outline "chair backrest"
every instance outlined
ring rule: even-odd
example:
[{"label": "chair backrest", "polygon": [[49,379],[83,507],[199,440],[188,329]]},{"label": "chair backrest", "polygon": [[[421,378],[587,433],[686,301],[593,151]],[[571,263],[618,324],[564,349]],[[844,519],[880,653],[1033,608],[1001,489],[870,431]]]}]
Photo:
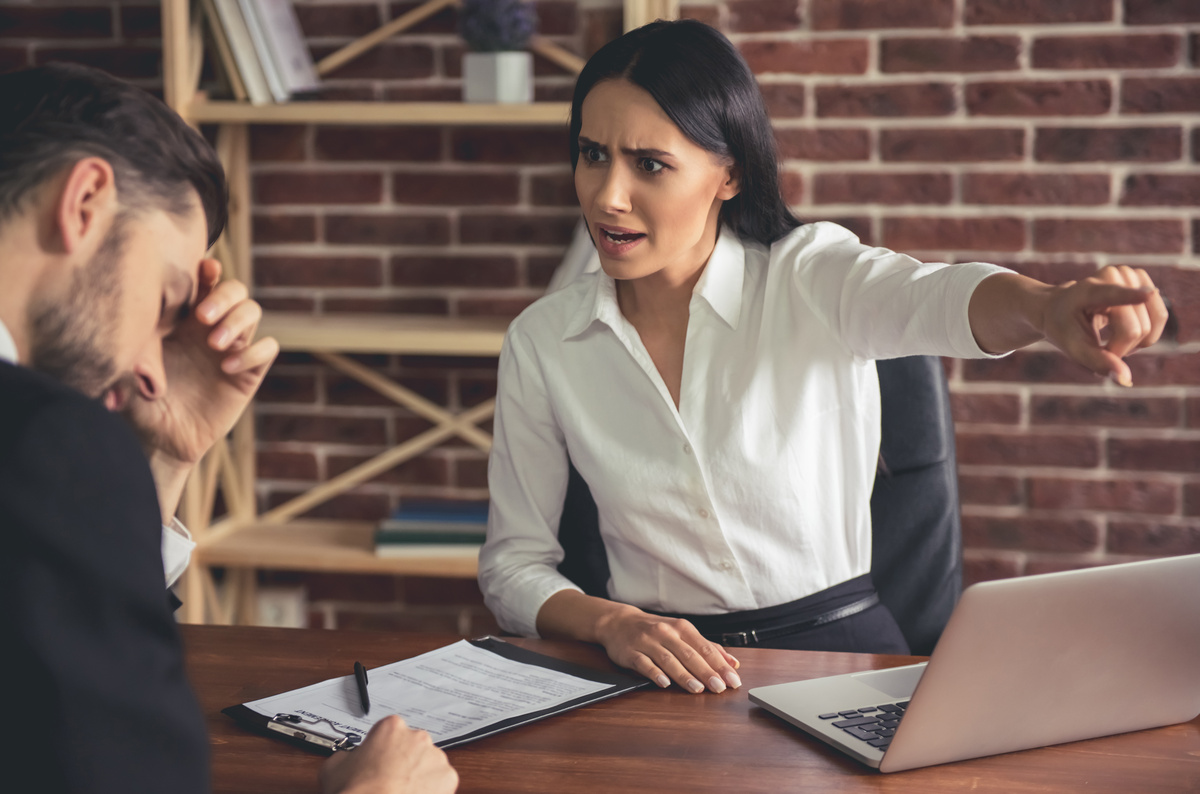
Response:
[{"label": "chair backrest", "polygon": [[[871,501],[873,528],[872,576],[881,599],[894,615],[914,654],[930,654],[960,596],[962,575],[961,527],[957,486],[953,423],[945,374],[938,357],[916,356],[877,362],[882,404],[881,462]],[[566,555],[557,569],[590,595],[607,598],[609,567],[599,527],[597,510],[587,484],[572,465],[558,537]]]}]

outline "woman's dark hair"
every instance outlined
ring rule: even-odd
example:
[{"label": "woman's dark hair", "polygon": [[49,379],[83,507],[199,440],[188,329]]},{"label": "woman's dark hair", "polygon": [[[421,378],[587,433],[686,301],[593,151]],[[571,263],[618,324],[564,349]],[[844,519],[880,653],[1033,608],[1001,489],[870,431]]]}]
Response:
[{"label": "woman's dark hair", "polygon": [[87,156],[101,157],[112,166],[122,208],[137,211],[154,205],[181,217],[191,209],[190,188],[198,194],[206,218],[209,246],[218,238],[227,221],[228,190],[223,169],[213,149],[202,136],[153,95],[96,69],[74,64],[58,63],[0,75],[0,223],[8,220],[45,180]]},{"label": "woman's dark hair", "polygon": [[575,85],[570,121],[570,146],[572,167],[577,167],[583,101],[595,85],[608,79],[624,79],[648,92],[679,129],[696,145],[733,162],[740,180],[740,193],[722,205],[720,219],[742,237],[769,245],[800,225],[782,198],[774,136],[765,105],[751,70],[733,45],[718,31],[693,19],[668,22],[659,21],[640,27],[605,45],[588,60]]}]

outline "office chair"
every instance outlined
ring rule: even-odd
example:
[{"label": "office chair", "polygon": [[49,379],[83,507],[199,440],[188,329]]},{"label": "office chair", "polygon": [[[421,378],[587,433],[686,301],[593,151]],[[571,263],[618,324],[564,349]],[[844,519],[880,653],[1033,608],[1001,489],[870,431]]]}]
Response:
[{"label": "office chair", "polygon": [[[914,654],[930,655],[961,593],[962,567],[961,532],[954,441],[954,429],[945,374],[938,357],[916,356],[877,362],[882,408],[882,437],[880,461],[871,501],[873,528],[872,576],[882,602],[890,609]],[[597,510],[588,486],[572,464],[558,538],[565,552],[558,570],[592,596],[607,597],[609,567],[599,527]]]}]

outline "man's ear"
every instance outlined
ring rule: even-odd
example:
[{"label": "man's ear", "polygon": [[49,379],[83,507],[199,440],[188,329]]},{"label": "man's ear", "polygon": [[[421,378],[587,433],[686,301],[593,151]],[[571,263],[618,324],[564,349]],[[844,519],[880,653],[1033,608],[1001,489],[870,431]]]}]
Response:
[{"label": "man's ear", "polygon": [[741,168],[735,165],[729,165],[726,170],[727,177],[725,182],[721,185],[718,191],[717,198],[727,201],[740,194]]},{"label": "man's ear", "polygon": [[55,236],[64,253],[71,254],[85,247],[93,240],[106,234],[118,207],[114,172],[110,164],[100,157],[87,157],[76,162],[67,173],[60,192],[54,215],[57,227]]}]

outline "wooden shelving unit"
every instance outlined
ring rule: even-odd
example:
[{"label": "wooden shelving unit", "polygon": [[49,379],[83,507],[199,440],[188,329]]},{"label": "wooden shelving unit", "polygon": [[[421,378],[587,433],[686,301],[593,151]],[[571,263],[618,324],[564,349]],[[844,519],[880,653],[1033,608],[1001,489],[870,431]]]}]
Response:
[{"label": "wooden shelving unit", "polygon": [[[309,352],[340,372],[358,380],[432,423],[431,428],[366,462],[261,515],[256,512],[254,431],[251,410],[199,465],[186,490],[180,513],[198,543],[184,584],[183,622],[252,622],[254,615],[254,591],[257,569],[302,570],[370,574],[475,577],[476,560],[460,557],[379,558],[373,553],[370,523],[295,519],[321,503],[456,436],[487,452],[492,438],[477,426],[493,415],[493,400],[455,415],[341,354],[345,352],[485,356],[499,355],[506,322],[435,317],[323,316],[267,313],[260,333],[275,336],[284,350]],[[443,125],[566,125],[569,109],[566,103],[537,103],[526,105],[470,105],[455,103],[339,102],[310,101],[256,106],[244,102],[212,101],[198,91],[202,41],[199,18],[189,0],[162,0],[164,99],[191,124],[219,124],[216,147],[230,182],[230,223],[214,251],[229,275],[252,285],[248,124]],[[317,71],[330,72],[371,47],[456,1],[431,0],[322,60]],[[626,30],[658,18],[677,18],[679,0],[625,0]],[[534,40],[531,49],[577,73],[584,61],[544,40]],[[226,587],[219,596],[211,570],[224,567]],[[212,522],[218,490],[224,499],[228,514]]]}]

